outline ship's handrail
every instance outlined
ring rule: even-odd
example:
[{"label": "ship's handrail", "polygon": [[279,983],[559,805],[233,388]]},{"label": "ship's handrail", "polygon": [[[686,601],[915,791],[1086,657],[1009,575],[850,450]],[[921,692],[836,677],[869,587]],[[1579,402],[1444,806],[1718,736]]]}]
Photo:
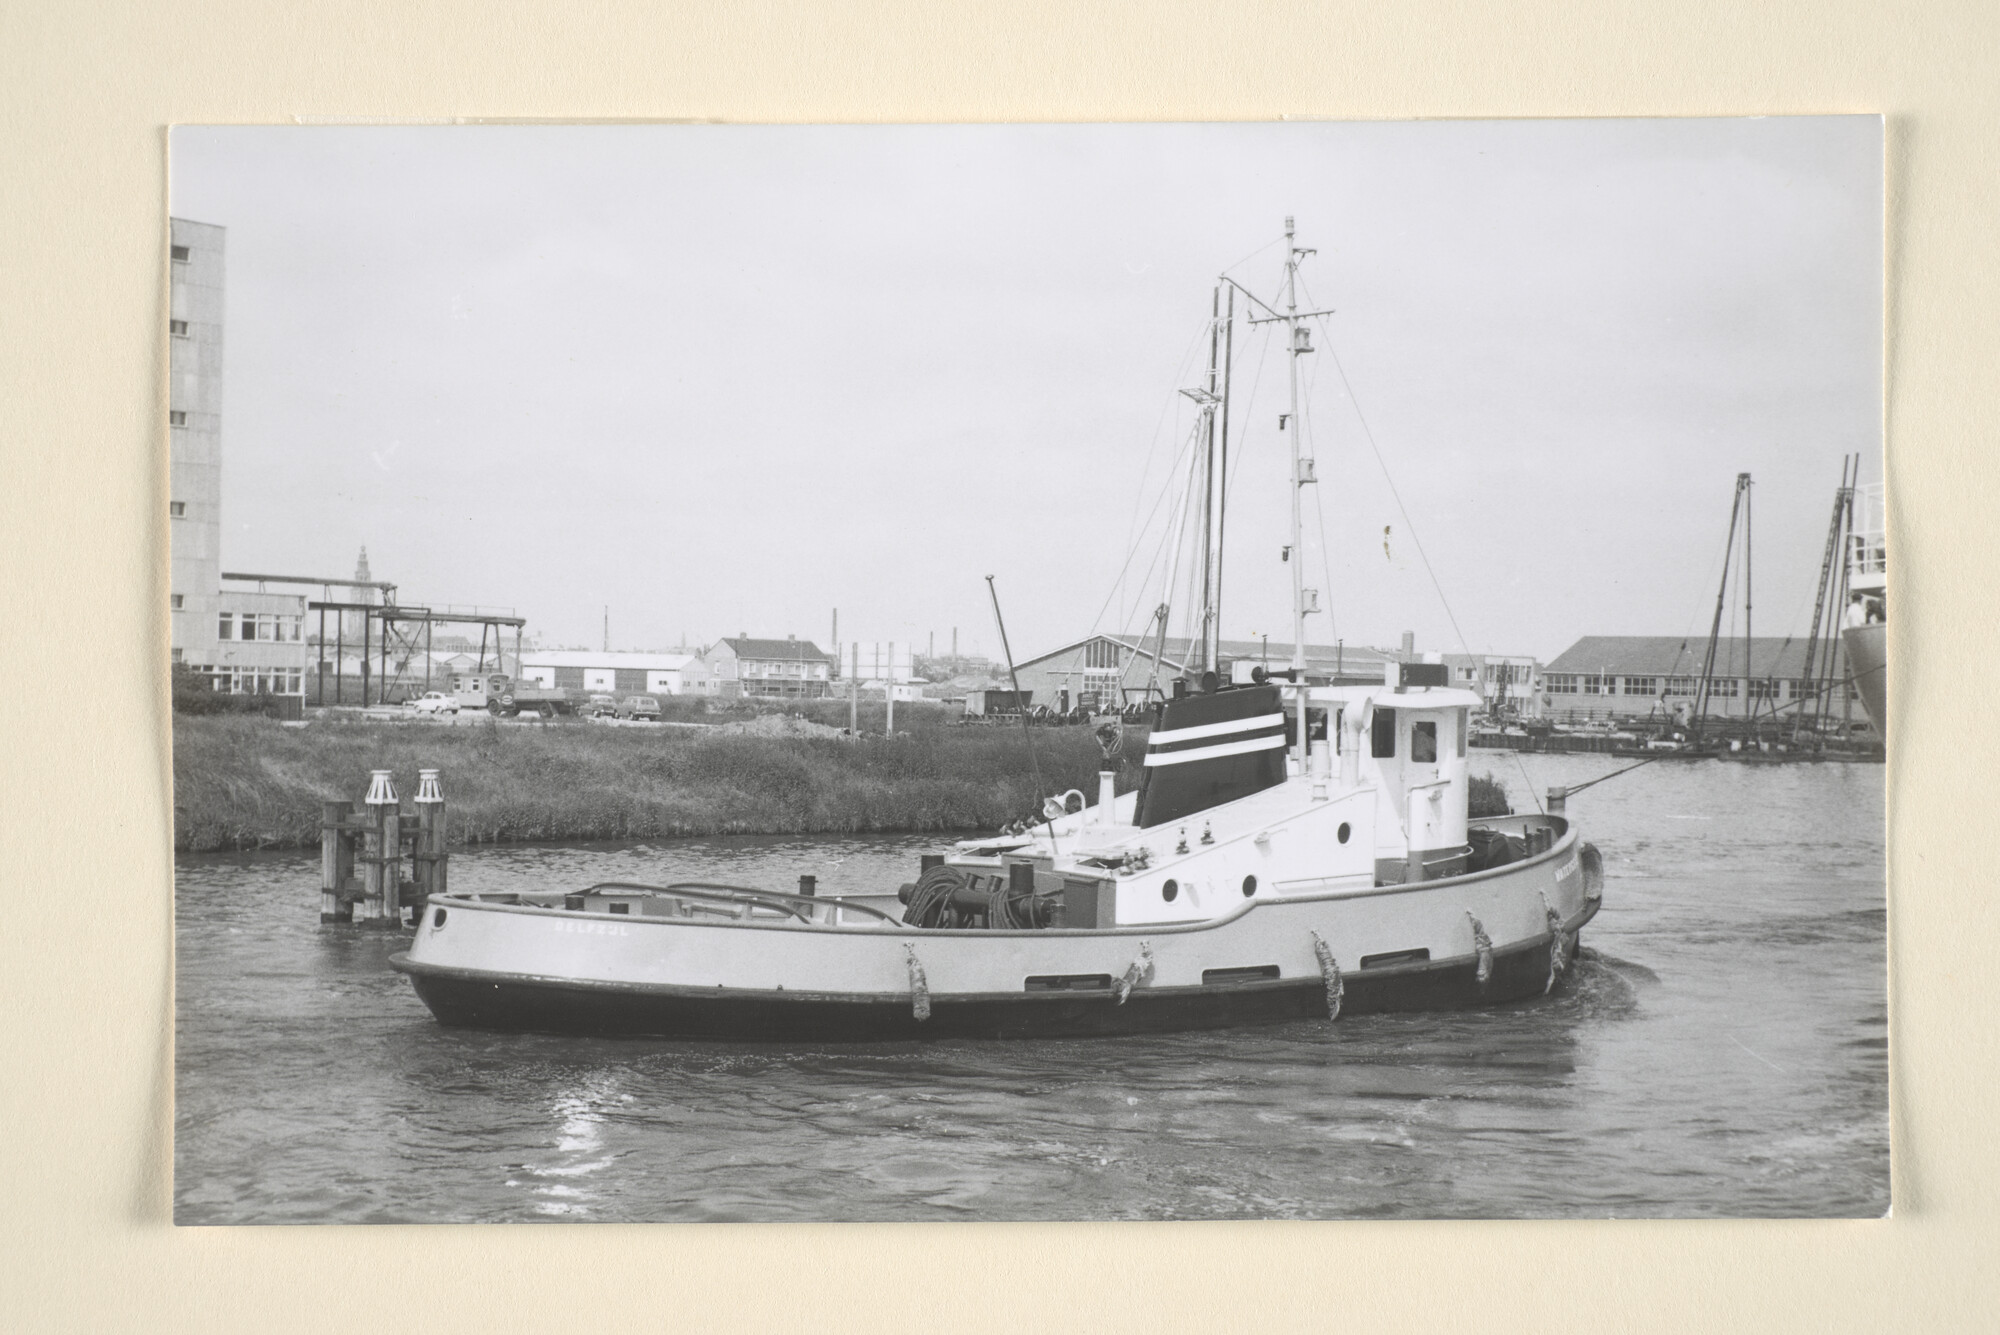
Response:
[{"label": "ship's handrail", "polygon": [[900,925],[899,919],[872,906],[831,897],[806,896],[757,888],[707,882],[676,882],[664,886],[627,882],[601,882],[586,888],[584,894],[602,891],[625,891],[759,905],[787,913],[809,923],[815,920],[817,909],[832,909],[829,921],[841,911],[855,912]]}]

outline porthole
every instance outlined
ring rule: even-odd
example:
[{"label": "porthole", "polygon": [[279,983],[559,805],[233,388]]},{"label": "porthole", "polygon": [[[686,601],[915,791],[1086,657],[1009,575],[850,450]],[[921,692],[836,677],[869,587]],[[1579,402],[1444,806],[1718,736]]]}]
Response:
[{"label": "porthole", "polygon": [[1344,844],[1348,842],[1350,837],[1351,831],[1350,825],[1346,822],[1342,822],[1337,829],[1337,839],[1339,843]]},{"label": "porthole", "polygon": [[434,910],[433,915],[432,925],[434,929],[442,928],[446,922],[447,914],[446,910],[440,907]]},{"label": "porthole", "polygon": [[1247,875],[1242,882],[1242,892],[1245,897],[1253,896],[1257,889],[1257,878],[1253,875]]},{"label": "porthole", "polygon": [[1179,890],[1177,881],[1169,878],[1162,886],[1163,899],[1167,902],[1173,902],[1177,897]]}]

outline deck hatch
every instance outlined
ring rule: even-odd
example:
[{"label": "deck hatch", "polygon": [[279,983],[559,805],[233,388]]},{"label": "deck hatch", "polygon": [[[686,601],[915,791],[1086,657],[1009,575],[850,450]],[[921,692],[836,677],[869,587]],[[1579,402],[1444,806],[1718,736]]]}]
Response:
[{"label": "deck hatch", "polygon": [[1249,983],[1280,978],[1281,972],[1278,965],[1247,966],[1203,970],[1202,985],[1209,986]]},{"label": "deck hatch", "polygon": [[1056,975],[1030,976],[1025,979],[1024,990],[1029,992],[1054,991],[1109,990],[1113,984],[1109,974],[1086,974],[1082,975]]}]

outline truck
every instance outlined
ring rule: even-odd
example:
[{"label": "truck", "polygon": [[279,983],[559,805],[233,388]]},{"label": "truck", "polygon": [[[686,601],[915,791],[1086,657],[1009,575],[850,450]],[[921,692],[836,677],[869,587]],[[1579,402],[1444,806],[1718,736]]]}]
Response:
[{"label": "truck", "polygon": [[532,682],[523,683],[503,674],[484,674],[480,680],[486,709],[496,717],[513,717],[524,713],[539,714],[543,719],[575,714],[577,705],[575,697],[565,688],[543,687]]}]

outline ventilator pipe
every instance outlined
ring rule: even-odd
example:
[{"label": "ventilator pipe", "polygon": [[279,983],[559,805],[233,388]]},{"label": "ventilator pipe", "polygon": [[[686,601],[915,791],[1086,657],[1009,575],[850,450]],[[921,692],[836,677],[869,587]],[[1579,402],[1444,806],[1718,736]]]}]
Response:
[{"label": "ventilator pipe", "polygon": [[1099,770],[1098,810],[1097,815],[1098,823],[1102,826],[1108,828],[1116,824],[1115,801],[1115,771]]},{"label": "ventilator pipe", "polygon": [[1361,741],[1368,725],[1368,715],[1373,705],[1365,705],[1360,708],[1347,710],[1342,715],[1341,730],[1344,735],[1344,742],[1341,749],[1341,779],[1343,787],[1350,789],[1359,786],[1359,767]]}]

